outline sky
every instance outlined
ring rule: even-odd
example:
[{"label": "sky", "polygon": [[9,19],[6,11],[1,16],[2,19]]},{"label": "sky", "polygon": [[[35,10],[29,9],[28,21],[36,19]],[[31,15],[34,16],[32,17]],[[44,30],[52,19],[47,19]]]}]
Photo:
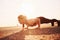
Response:
[{"label": "sky", "polygon": [[17,18],[19,14],[20,15],[23,14],[21,15],[26,15],[28,19],[33,18],[40,16],[43,16],[47,18],[52,19],[54,18],[60,20],[60,0],[0,0],[0,26],[15,26],[19,23]]}]

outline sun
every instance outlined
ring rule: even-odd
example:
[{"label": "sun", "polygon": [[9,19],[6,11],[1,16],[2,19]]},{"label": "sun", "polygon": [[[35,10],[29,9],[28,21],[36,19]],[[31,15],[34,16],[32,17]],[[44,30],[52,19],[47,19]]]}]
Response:
[{"label": "sun", "polygon": [[31,14],[32,16],[33,11],[32,4],[28,3],[22,3],[21,7],[19,11],[20,11],[19,14],[27,16],[28,19],[32,17]]}]

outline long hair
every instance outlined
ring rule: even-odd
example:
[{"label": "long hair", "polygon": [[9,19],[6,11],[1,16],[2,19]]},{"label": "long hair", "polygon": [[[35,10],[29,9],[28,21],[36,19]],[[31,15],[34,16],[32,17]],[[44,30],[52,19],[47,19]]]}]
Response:
[{"label": "long hair", "polygon": [[20,24],[24,24],[26,21],[26,16],[20,15],[18,16],[18,20]]}]

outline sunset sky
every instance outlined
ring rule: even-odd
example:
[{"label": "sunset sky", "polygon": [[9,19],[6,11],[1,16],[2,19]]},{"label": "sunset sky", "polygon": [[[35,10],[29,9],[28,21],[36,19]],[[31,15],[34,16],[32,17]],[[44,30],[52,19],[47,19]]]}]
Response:
[{"label": "sunset sky", "polygon": [[60,0],[0,0],[0,26],[16,26],[18,23],[17,16],[21,14],[24,15],[25,15],[29,18],[34,18],[38,16],[43,16],[50,19],[54,19],[52,18],[59,19],[60,21]]}]

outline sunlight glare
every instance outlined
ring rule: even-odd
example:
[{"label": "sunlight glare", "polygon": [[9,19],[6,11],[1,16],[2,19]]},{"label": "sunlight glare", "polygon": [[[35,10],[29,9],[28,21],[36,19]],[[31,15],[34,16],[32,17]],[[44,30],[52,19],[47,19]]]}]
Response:
[{"label": "sunlight glare", "polygon": [[32,5],[29,3],[23,3],[21,6],[20,10],[20,14],[27,16],[28,19],[32,17],[31,16],[33,10],[32,9]]}]

